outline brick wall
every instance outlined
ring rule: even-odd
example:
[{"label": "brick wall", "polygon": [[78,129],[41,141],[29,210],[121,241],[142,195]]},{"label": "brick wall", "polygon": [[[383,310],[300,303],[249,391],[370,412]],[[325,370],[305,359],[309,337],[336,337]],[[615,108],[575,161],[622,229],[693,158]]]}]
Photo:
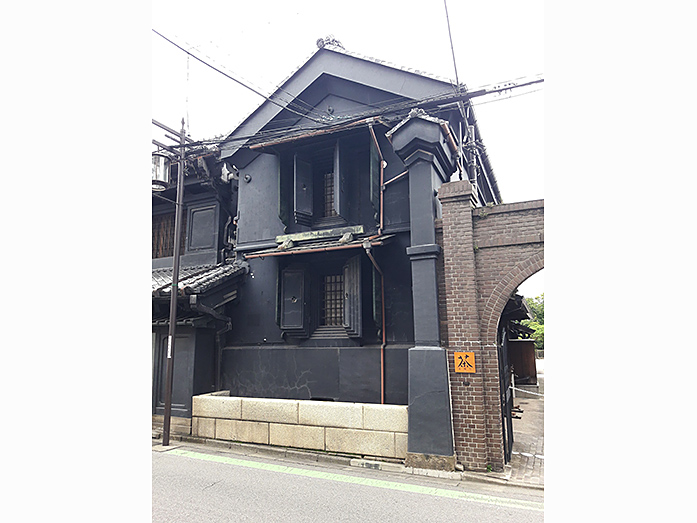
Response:
[{"label": "brick wall", "polygon": [[[435,219],[435,232],[436,242],[441,248],[441,255],[439,255],[436,261],[436,271],[438,291],[438,297],[446,296],[445,295],[444,255],[442,255],[443,243],[443,234],[442,219]],[[439,335],[441,340],[448,340],[448,319],[446,301],[442,299],[439,299]]]},{"label": "brick wall", "polygon": [[[457,459],[468,470],[486,470],[489,465],[495,470],[502,470],[504,462],[496,333],[499,318],[508,299],[520,283],[543,267],[543,243],[544,209],[542,201],[526,202],[481,208],[473,208],[471,185],[466,180],[444,184],[438,193],[442,204],[442,222],[435,225],[443,251],[439,266],[439,283],[442,345],[447,349],[451,389],[453,424]],[[476,374],[466,374],[454,372],[454,355],[456,351],[475,352]]]},{"label": "brick wall", "polygon": [[521,283],[544,266],[544,200],[535,200],[473,210],[473,234],[479,297],[478,307],[481,315],[482,341],[488,345],[495,345],[497,324],[501,313],[508,299]]}]

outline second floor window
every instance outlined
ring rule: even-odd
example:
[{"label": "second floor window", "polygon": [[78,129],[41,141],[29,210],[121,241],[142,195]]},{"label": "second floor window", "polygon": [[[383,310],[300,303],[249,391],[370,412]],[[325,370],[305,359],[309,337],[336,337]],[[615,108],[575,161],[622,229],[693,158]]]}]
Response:
[{"label": "second floor window", "polygon": [[294,155],[293,166],[293,199],[294,221],[298,224],[308,226],[324,225],[327,218],[342,218],[347,222],[348,200],[347,202],[345,163],[342,159],[339,140],[330,144],[300,153]]},{"label": "second floor window", "polygon": [[334,172],[324,174],[324,217],[332,217],[337,215],[334,205],[335,198],[334,197]]},{"label": "second floor window", "polygon": [[[170,212],[169,214],[156,215],[152,216],[152,259],[158,258],[171,257],[174,255],[173,243],[174,245],[174,236],[175,214]],[[180,254],[184,254],[186,234],[186,213],[183,213],[182,220],[182,234],[180,248]]]}]

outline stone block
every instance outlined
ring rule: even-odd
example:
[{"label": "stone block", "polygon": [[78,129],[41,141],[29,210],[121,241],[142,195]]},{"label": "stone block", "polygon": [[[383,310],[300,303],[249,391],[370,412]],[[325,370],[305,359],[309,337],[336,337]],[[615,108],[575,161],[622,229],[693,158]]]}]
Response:
[{"label": "stone block", "polygon": [[271,423],[269,426],[269,444],[279,446],[320,450],[324,450],[325,444],[324,428],[315,426],[279,424]]},{"label": "stone block", "polygon": [[308,425],[326,427],[355,428],[358,429],[362,428],[363,418],[362,405],[356,403],[338,402],[306,401],[300,401],[298,408],[298,422],[303,425]]},{"label": "stone block", "polygon": [[240,419],[241,415],[241,398],[237,397],[231,397],[207,395],[203,395],[193,397],[193,415],[200,417],[234,419]]},{"label": "stone block", "polygon": [[216,425],[215,439],[261,444],[269,444],[269,424],[264,422],[258,422],[238,420],[234,420],[218,419]]},{"label": "stone block", "polygon": [[[192,434],[192,419],[174,416],[171,416],[170,421],[170,434],[188,435]],[[164,420],[164,415],[152,415],[152,426],[153,430],[163,430]]]},{"label": "stone block", "polygon": [[405,459],[408,451],[408,435],[405,433],[395,433],[395,457],[401,459]]},{"label": "stone block", "polygon": [[259,398],[241,398],[241,419],[245,420],[269,422],[273,423],[298,424],[298,402],[294,400]]},{"label": "stone block", "polygon": [[195,432],[191,435],[201,437],[208,438],[216,438],[215,428],[216,420],[212,418],[206,418],[196,417],[196,423],[192,424],[195,428]]},{"label": "stone block", "polygon": [[232,432],[232,420],[226,419],[218,419],[216,424],[215,433],[215,439],[220,440],[232,440],[231,434]]},{"label": "stone block", "polygon": [[396,457],[395,452],[395,442],[394,433],[390,432],[372,431],[354,429],[332,428],[328,427],[325,434],[326,440],[326,450],[329,451],[366,455],[388,457]]},{"label": "stone block", "polygon": [[363,428],[367,430],[387,431],[408,433],[408,420],[407,407],[399,405],[383,405],[365,404],[363,407],[363,413],[364,417]]}]

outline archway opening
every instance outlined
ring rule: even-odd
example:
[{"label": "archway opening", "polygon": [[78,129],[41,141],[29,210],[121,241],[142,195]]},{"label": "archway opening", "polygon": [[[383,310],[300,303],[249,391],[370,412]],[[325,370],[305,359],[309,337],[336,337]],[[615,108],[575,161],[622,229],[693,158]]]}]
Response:
[{"label": "archway opening", "polygon": [[502,392],[502,418],[507,458],[512,470],[511,479],[532,480],[544,485],[544,271],[540,270],[526,279],[512,294],[499,318],[497,341],[499,353]]}]

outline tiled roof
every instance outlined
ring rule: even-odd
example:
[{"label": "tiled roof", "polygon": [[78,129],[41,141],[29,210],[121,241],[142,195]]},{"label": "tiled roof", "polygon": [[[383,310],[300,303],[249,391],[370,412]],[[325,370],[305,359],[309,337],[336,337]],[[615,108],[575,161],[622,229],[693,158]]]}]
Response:
[{"label": "tiled roof", "polygon": [[[347,50],[342,47],[328,43],[317,49],[313,50],[306,60],[301,63],[287,76],[280,82],[269,96],[269,98],[273,98],[283,91],[283,86],[296,74],[319,52],[323,49],[387,67],[425,77],[455,87],[456,83],[450,79],[423,71],[397,65],[387,61],[371,57]],[[258,110],[258,105],[236,125],[230,132],[226,133],[227,138],[233,133]],[[463,91],[467,90],[466,86],[462,84]]]},{"label": "tiled roof", "polygon": [[[200,294],[215,286],[239,275],[248,272],[248,264],[244,261],[225,265],[202,265],[186,267],[180,267],[178,287],[180,295]],[[152,297],[169,296],[172,283],[172,268],[152,269]]]},{"label": "tiled roof", "polygon": [[[195,311],[179,311],[178,309],[177,314],[176,322],[178,326],[192,326],[196,327],[206,325],[212,320],[211,316],[199,313]],[[165,311],[157,315],[153,315],[152,320],[152,326],[169,326],[169,312]]]},{"label": "tiled roof", "polygon": [[428,72],[398,65],[391,62],[357,53],[352,51],[348,51],[342,47],[329,44],[324,47],[333,51],[367,61],[386,66],[391,68],[400,70],[426,77],[435,80],[455,86],[456,82],[451,79],[433,74]]},{"label": "tiled roof", "polygon": [[245,254],[247,258],[270,256],[276,256],[288,254],[301,254],[309,252],[314,252],[330,250],[338,250],[364,247],[364,243],[367,242],[372,246],[382,245],[394,236],[394,234],[373,237],[372,239],[364,238],[352,239],[348,241],[336,240],[305,241],[297,242],[292,242],[287,246],[283,244],[275,248],[266,249]]}]

